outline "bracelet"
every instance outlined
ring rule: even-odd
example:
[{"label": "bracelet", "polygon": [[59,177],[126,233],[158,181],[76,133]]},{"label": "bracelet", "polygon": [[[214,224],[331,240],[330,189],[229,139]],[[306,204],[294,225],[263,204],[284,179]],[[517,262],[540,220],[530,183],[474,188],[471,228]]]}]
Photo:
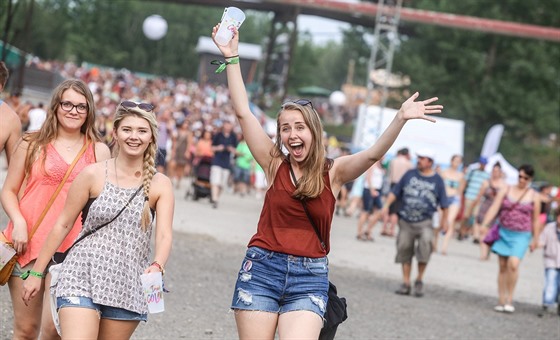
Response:
[{"label": "bracelet", "polygon": [[26,280],[30,275],[43,279],[45,277],[44,273],[37,272],[32,270],[28,270],[24,272],[20,275],[20,277],[22,280]]},{"label": "bracelet", "polygon": [[154,266],[158,267],[158,268],[162,274],[163,275],[165,274],[165,270],[163,266],[158,262],[157,261],[153,261],[150,265],[150,266]]},{"label": "bracelet", "polygon": [[230,64],[238,64],[240,60],[239,59],[239,55],[227,58],[224,59],[230,59],[225,61],[216,60],[212,60],[211,63],[213,65],[219,65],[215,72],[217,74],[223,72],[224,69],[225,71],[226,66]]},{"label": "bracelet", "polygon": [[225,57],[224,58],[224,59],[228,59],[237,58],[240,56],[238,55],[233,55],[235,56]]}]

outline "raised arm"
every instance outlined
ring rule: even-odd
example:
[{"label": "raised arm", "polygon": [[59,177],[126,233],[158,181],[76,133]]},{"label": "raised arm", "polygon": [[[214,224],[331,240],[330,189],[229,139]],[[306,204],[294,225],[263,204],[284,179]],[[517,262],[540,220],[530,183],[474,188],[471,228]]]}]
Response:
[{"label": "raised arm", "polygon": [[[242,75],[239,63],[227,64],[226,70],[227,74],[228,86],[232,103],[238,120],[248,145],[254,157],[263,169],[267,169],[271,161],[270,151],[273,146],[273,142],[266,133],[258,120],[251,112],[249,106],[249,102]],[[225,46],[221,46],[214,41],[227,62],[234,60],[233,56],[238,56],[239,32],[235,29],[233,39]],[[213,40],[220,25],[215,25],[212,31]]]},{"label": "raised arm", "polygon": [[443,105],[429,105],[439,99],[435,97],[421,101],[415,101],[418,97],[420,93],[416,92],[404,102],[391,123],[375,143],[369,148],[355,154],[341,157],[335,159],[333,167],[331,171],[334,186],[339,186],[356,178],[366,171],[372,165],[384,155],[394,142],[407,121],[413,119],[423,119],[435,123],[435,119],[427,115],[441,113]]}]

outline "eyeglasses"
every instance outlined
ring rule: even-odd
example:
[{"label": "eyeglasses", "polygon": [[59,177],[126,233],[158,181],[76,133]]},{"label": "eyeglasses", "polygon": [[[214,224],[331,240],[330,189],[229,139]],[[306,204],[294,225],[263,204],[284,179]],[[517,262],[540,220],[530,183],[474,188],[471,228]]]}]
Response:
[{"label": "eyeglasses", "polygon": [[530,181],[531,177],[522,175],[520,173],[519,178],[519,179],[523,179],[528,181],[529,179]]},{"label": "eyeglasses", "polygon": [[297,99],[299,100],[292,101],[288,101],[282,104],[282,108],[283,106],[289,103],[294,103],[302,106],[311,105],[311,108],[314,109],[313,105],[311,101],[307,99]]},{"label": "eyeglasses", "polygon": [[69,112],[71,112],[75,107],[78,114],[87,114],[88,110],[88,106],[87,105],[82,103],[75,105],[72,103],[68,101],[63,101],[65,102],[60,102],[60,106],[64,111]]},{"label": "eyeglasses", "polygon": [[140,109],[147,112],[151,112],[154,110],[155,106],[151,104],[147,103],[138,103],[131,101],[122,101],[120,105],[126,109],[130,109],[138,107]]}]

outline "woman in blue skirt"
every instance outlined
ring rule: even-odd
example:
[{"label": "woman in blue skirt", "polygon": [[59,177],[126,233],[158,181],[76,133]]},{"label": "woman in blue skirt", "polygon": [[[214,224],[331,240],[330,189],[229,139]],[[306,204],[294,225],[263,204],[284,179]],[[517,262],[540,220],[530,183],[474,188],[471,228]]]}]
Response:
[{"label": "woman in blue skirt", "polygon": [[499,256],[499,268],[498,283],[499,303],[493,310],[500,312],[513,313],[515,309],[512,302],[513,294],[518,278],[520,262],[529,247],[532,252],[536,248],[538,243],[540,204],[540,195],[529,186],[534,175],[534,168],[530,165],[522,165],[519,169],[519,177],[518,184],[513,186],[503,186],[484,218],[482,225],[487,228],[497,215],[499,222],[499,238],[492,246],[491,250]]}]

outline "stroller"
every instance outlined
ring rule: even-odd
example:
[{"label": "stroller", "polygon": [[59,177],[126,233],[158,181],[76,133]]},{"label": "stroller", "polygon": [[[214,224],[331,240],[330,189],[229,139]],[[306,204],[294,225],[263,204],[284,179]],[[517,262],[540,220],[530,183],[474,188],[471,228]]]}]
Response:
[{"label": "stroller", "polygon": [[184,198],[192,197],[195,201],[201,198],[211,198],[210,171],[211,167],[212,159],[211,157],[201,157],[198,162],[194,167],[194,176],[193,182],[189,189],[188,188]]}]

